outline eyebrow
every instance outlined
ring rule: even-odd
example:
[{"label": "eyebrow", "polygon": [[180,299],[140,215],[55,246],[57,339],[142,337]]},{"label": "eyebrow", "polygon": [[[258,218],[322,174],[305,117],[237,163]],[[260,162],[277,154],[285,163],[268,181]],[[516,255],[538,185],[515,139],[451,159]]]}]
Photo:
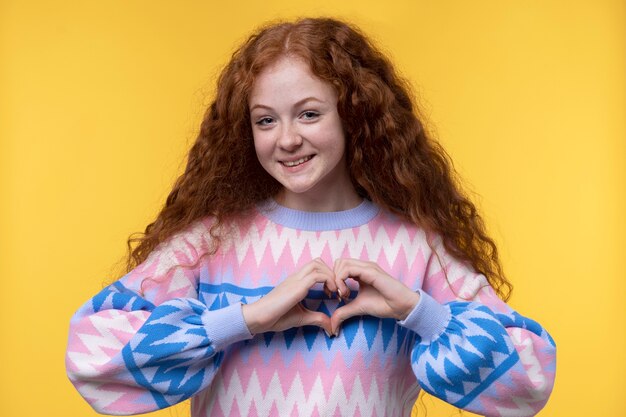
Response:
[{"label": "eyebrow", "polygon": [[[294,107],[297,107],[310,101],[316,101],[320,103],[325,103],[325,101],[324,101],[312,96],[310,96],[302,99],[295,103],[294,102]],[[252,112],[254,109],[259,108],[271,110],[273,109],[269,106],[262,104],[256,104],[251,107],[249,111]]]}]

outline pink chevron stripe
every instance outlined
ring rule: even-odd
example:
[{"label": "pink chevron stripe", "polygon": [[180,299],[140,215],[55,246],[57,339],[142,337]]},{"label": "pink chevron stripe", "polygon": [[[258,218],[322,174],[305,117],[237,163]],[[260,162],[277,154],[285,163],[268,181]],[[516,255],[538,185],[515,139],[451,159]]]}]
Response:
[{"label": "pink chevron stripe", "polygon": [[[103,363],[103,353],[109,360],[118,355],[122,347],[126,344],[149,317],[149,311],[120,312],[115,310],[104,310],[85,318],[75,325],[69,339],[66,362],[70,371],[79,372],[86,367],[92,368],[104,372],[110,367],[108,361]],[[95,345],[91,346],[86,344],[85,340],[91,340]],[[110,336],[113,336],[115,341],[111,341]],[[76,358],[80,358],[79,362]]]},{"label": "pink chevron stripe", "polygon": [[540,348],[536,350],[536,347],[541,347],[547,344],[545,340],[531,332],[518,328],[506,329],[510,335],[522,363],[529,379],[535,388],[540,389],[545,389],[548,381],[551,381],[554,377],[554,372],[550,370],[548,365],[553,361],[554,356],[543,353]]},{"label": "pink chevron stripe", "polygon": [[[107,384],[102,386],[103,389],[111,390],[115,390],[116,388],[122,393],[121,397],[104,408],[104,410],[112,413],[119,412],[119,410],[124,410],[128,413],[140,413],[150,411],[152,408],[152,401],[145,401],[150,399],[146,398],[146,393],[144,390],[133,387],[129,387],[126,385],[117,386],[113,384]],[[143,402],[139,400],[143,397],[145,399]]]},{"label": "pink chevron stripe", "polygon": [[[252,417],[257,417],[259,416],[257,410],[256,406],[254,402],[252,402],[252,404],[250,408],[249,416]],[[274,414],[277,415],[279,414]]]},{"label": "pink chevron stripe", "polygon": [[[240,270],[248,272],[252,278],[253,284],[258,285],[259,283],[260,274],[254,272],[260,270],[259,266],[256,261],[252,247],[250,245],[245,256],[238,266],[235,266],[235,271]],[[234,283],[238,284],[237,278],[241,274],[235,274],[234,279]],[[266,247],[265,251],[268,252],[270,251],[269,247]],[[232,256],[233,259],[236,259],[235,256]],[[273,265],[273,261],[272,263],[269,265]]]},{"label": "pink chevron stripe", "polygon": [[514,392],[512,387],[501,383],[497,381],[490,387],[495,393],[484,399],[482,403],[486,406],[485,414],[493,413],[495,415],[499,415],[502,409],[517,410],[519,416],[535,415],[545,404],[546,396],[533,394],[522,388],[525,384],[526,376],[518,371],[513,371],[509,374],[516,390]]},{"label": "pink chevron stripe", "polygon": [[[254,349],[248,357],[247,366],[236,366],[236,359],[231,357],[221,368],[221,374],[224,386],[230,386],[235,371],[240,381],[243,391],[247,391],[249,383],[254,373],[262,381],[269,381],[276,372],[279,376],[283,395],[287,395],[297,377],[302,384],[305,392],[311,392],[317,379],[321,378],[324,394],[327,398],[337,375],[341,377],[345,387],[351,387],[355,382],[357,375],[365,391],[369,393],[371,385],[376,381],[379,393],[382,397],[382,390],[388,383],[388,376],[393,375],[398,376],[397,368],[393,366],[384,366],[382,360],[366,361],[361,352],[357,352],[349,368],[345,362],[342,353],[338,352],[329,366],[322,355],[317,355],[311,365],[300,352],[296,352],[291,362],[287,366],[280,354],[274,354],[267,362],[258,349]],[[410,384],[414,383],[414,377],[409,367],[405,373],[411,377],[403,380]],[[263,392],[264,397],[267,392]]]},{"label": "pink chevron stripe", "polygon": [[139,284],[143,295],[147,298],[152,300],[154,304],[158,305],[173,298],[186,297],[194,296],[196,294],[197,280],[198,273],[194,270],[184,269],[169,270],[167,277],[149,278],[145,279]]},{"label": "pink chevron stripe", "polygon": [[266,228],[270,223],[269,219],[268,219],[262,215],[258,214],[255,218],[253,223],[257,228],[261,235],[266,232],[265,231]]},{"label": "pink chevron stripe", "polygon": [[135,414],[148,412],[154,410],[151,401],[139,401],[139,399],[146,396],[145,392],[138,388],[130,386],[126,384],[117,384],[111,383],[101,384],[90,382],[74,382],[75,386],[85,399],[89,403],[100,413],[121,414]]},{"label": "pink chevron stripe", "polygon": [[[296,263],[292,255],[292,250],[283,250],[280,256],[276,262],[274,262],[274,257],[271,250],[268,244],[268,249],[265,253],[265,255],[262,260],[261,265],[274,265],[280,266],[288,270],[294,270]],[[300,258],[304,257],[304,259],[310,259],[310,253],[311,252],[307,253],[308,242]]]}]

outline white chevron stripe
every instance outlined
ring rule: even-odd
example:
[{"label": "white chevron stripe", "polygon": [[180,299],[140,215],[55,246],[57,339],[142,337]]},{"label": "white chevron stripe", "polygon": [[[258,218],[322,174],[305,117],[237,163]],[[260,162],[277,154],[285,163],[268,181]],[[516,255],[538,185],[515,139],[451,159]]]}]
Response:
[{"label": "white chevron stripe", "polygon": [[476,301],[480,301],[478,294],[482,288],[489,285],[485,275],[478,274],[466,265],[451,257],[444,247],[441,238],[437,237],[433,243],[433,247],[439,255],[440,263],[435,257],[431,263],[428,273],[430,277],[444,272],[444,265],[446,279],[439,280],[439,286],[438,290],[445,293],[451,290],[451,286],[459,289],[453,292],[458,300],[468,300],[473,299]]},{"label": "white chevron stripe", "polygon": [[509,399],[518,407],[508,407],[496,406],[496,408],[502,417],[523,417],[536,415],[537,410],[529,404],[542,404],[546,400],[547,394],[543,391],[538,390],[534,391],[528,391],[528,397],[513,396]]},{"label": "white chevron stripe", "polygon": [[378,228],[374,237],[370,232],[370,228],[366,226],[359,227],[356,234],[350,229],[346,230],[316,233],[312,232],[304,232],[286,228],[279,229],[277,225],[269,223],[261,233],[256,225],[252,225],[243,236],[238,228],[234,228],[232,238],[223,240],[220,250],[226,252],[233,250],[240,265],[251,249],[257,265],[261,263],[264,255],[268,248],[274,261],[277,262],[281,255],[288,249],[296,263],[302,255],[305,247],[309,249],[311,258],[319,257],[330,242],[334,244],[327,247],[334,259],[341,257],[347,248],[350,257],[360,258],[364,249],[369,259],[378,259],[382,253],[389,264],[393,264],[399,253],[403,251],[408,263],[409,270],[419,254],[420,248],[425,254],[429,251],[424,232],[419,231],[411,241],[407,230],[404,226],[400,227],[394,239],[391,239],[383,227]]},{"label": "white chevron stripe", "polygon": [[171,277],[171,280],[168,287],[167,292],[169,294],[173,293],[185,288],[187,289],[186,293],[181,296],[185,296],[190,297],[195,295],[195,283],[190,281],[186,274],[184,270],[179,268],[174,271]]},{"label": "white chevron stripe", "polygon": [[149,313],[141,311],[127,313],[123,313],[116,310],[107,310],[107,314],[94,314],[87,319],[98,333],[97,335],[85,333],[80,333],[80,328],[78,328],[76,335],[89,350],[89,353],[84,352],[72,351],[68,351],[68,358],[75,364],[78,369],[78,373],[84,377],[97,376],[102,372],[96,369],[97,366],[103,365],[110,361],[111,356],[102,349],[106,348],[120,351],[127,341],[125,340],[120,341],[117,336],[110,331],[113,329],[128,333],[130,339],[135,331],[126,315],[132,315],[144,320],[146,319]]},{"label": "white chevron stripe", "polygon": [[545,389],[547,382],[547,378],[543,373],[541,364],[534,351],[532,340],[530,337],[523,338],[523,332],[528,332],[520,328],[513,328],[508,331],[518,352],[521,361],[527,371],[527,375],[536,388],[541,390]]},{"label": "white chevron stripe", "polygon": [[173,267],[182,263],[192,263],[199,257],[199,250],[209,234],[206,226],[202,223],[198,221],[189,231],[176,234],[167,241],[158,246],[148,257],[141,267],[142,272],[156,266],[155,275],[160,277]]},{"label": "white chevron stripe", "polygon": [[[354,383],[347,388],[339,374],[334,378],[327,397],[320,376],[316,377],[309,392],[305,391],[300,375],[296,375],[289,388],[282,385],[278,372],[274,372],[270,380],[262,385],[255,369],[251,375],[245,392],[238,372],[233,374],[227,387],[222,379],[216,380],[206,394],[212,397],[214,401],[208,401],[206,416],[212,415],[216,406],[220,407],[224,415],[231,415],[233,404],[237,403],[241,415],[248,415],[253,404],[259,417],[269,416],[274,406],[281,415],[290,415],[295,408],[299,417],[312,416],[316,411],[321,415],[335,415],[335,409],[342,416],[356,416],[358,411],[362,417],[383,416],[408,416],[418,391],[414,386],[408,387],[397,381],[388,381],[381,390],[375,379],[370,386],[364,388],[358,376],[354,379]],[[408,390],[414,395],[407,401],[406,394]]]},{"label": "white chevron stripe", "polygon": [[124,385],[120,385],[120,391],[115,391],[108,389],[102,389],[103,384],[87,382],[77,387],[83,396],[90,401],[91,406],[97,411],[102,412],[110,405],[121,398],[126,393]]},{"label": "white chevron stripe", "polygon": [[[471,343],[467,343],[465,339],[460,335],[453,333],[449,333],[448,336],[451,349],[444,354],[441,351],[437,358],[434,358],[429,352],[425,352],[419,359],[417,365],[418,369],[426,369],[426,362],[431,366],[440,377],[448,383],[452,383],[444,371],[447,360],[465,372],[470,372],[466,367],[457,351],[457,346],[461,346],[466,350],[476,354],[480,357],[484,357],[484,354],[474,347]],[[491,340],[495,339],[481,327],[470,320],[463,320],[463,323],[466,327],[466,333],[479,336],[483,336]],[[491,315],[477,310],[471,310],[469,314],[462,314],[458,316],[460,320],[466,315],[476,318],[476,317],[496,321]],[[487,378],[485,377],[494,370],[491,368],[479,368],[481,379]],[[501,357],[492,356],[496,364],[502,361]],[[431,389],[433,388],[429,381],[422,381]]]}]

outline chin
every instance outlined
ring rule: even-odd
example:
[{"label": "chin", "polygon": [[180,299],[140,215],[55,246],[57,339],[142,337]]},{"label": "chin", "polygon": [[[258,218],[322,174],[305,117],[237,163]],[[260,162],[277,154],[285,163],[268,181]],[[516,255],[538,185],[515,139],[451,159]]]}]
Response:
[{"label": "chin", "polygon": [[316,181],[295,182],[289,181],[279,181],[283,187],[284,191],[291,193],[297,194],[301,194],[311,190],[319,183]]},{"label": "chin", "polygon": [[309,186],[294,187],[288,186],[283,185],[284,191],[285,192],[293,194],[303,194],[307,192],[313,188],[313,185]]}]

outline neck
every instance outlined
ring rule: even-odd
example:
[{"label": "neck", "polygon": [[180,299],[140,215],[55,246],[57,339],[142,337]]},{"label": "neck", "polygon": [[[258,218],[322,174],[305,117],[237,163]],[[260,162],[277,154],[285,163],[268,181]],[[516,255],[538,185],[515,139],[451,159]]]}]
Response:
[{"label": "neck", "polygon": [[310,195],[306,193],[293,193],[289,192],[284,189],[276,196],[276,202],[285,207],[296,210],[312,212],[333,212],[349,210],[358,206],[363,200],[356,192],[352,186],[348,190],[344,189],[337,193],[326,194],[323,198],[319,198],[319,195]]}]

